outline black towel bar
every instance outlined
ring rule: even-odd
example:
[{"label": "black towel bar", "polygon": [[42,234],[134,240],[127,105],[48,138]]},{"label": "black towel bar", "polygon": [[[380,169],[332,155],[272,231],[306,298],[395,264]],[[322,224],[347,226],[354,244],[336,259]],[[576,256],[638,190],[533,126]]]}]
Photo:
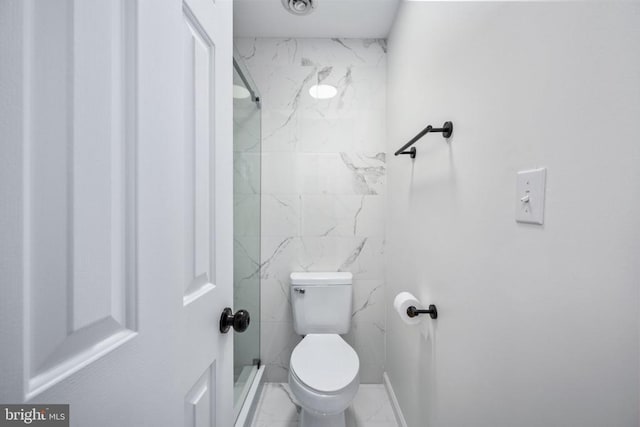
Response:
[{"label": "black towel bar", "polygon": [[[453,126],[452,122],[448,121],[444,123],[443,128],[434,128],[430,125],[425,128],[404,145],[398,150],[394,154],[396,156],[404,154],[408,154],[412,159],[416,157],[417,151],[415,147],[411,147],[414,144],[421,138],[428,133],[442,133],[444,138],[449,138],[451,135],[453,130]],[[410,146],[411,149],[407,151]]]}]

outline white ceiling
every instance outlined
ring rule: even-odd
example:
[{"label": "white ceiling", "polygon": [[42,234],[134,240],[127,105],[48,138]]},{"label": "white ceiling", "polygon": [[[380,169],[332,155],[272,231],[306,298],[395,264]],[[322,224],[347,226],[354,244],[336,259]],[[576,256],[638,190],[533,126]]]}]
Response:
[{"label": "white ceiling", "polygon": [[281,0],[234,0],[234,37],[311,37],[334,38],[386,38],[393,22],[400,0],[316,0],[316,9],[310,15],[302,16],[296,16],[291,14],[284,9]]}]

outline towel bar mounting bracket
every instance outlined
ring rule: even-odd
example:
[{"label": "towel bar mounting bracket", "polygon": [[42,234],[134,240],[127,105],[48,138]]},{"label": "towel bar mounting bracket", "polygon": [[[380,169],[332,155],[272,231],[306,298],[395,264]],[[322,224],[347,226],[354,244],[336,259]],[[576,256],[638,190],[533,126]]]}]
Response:
[{"label": "towel bar mounting bracket", "polygon": [[417,151],[415,147],[411,147],[411,149],[407,151],[403,151],[396,154],[405,155],[409,155],[412,159],[416,158]]}]

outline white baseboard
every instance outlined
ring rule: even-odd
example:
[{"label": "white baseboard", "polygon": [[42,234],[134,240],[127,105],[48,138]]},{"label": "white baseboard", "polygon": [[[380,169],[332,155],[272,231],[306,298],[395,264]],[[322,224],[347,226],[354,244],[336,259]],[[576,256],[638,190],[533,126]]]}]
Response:
[{"label": "white baseboard", "polygon": [[383,380],[385,388],[391,402],[396,419],[397,423],[398,423],[399,427],[407,427],[407,424],[400,407],[396,396],[388,376],[385,371],[383,374]]},{"label": "white baseboard", "polygon": [[252,425],[258,403],[264,382],[264,377],[265,367],[263,364],[257,371],[246,398],[242,408],[235,423],[235,427],[249,427]]}]

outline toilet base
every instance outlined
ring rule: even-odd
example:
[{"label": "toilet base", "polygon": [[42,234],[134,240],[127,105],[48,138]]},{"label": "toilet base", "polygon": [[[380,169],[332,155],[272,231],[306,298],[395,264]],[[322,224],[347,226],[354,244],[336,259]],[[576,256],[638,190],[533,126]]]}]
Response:
[{"label": "toilet base", "polygon": [[338,414],[332,415],[317,415],[313,413],[309,412],[302,408],[300,414],[299,423],[299,427],[346,427],[345,411]]}]

